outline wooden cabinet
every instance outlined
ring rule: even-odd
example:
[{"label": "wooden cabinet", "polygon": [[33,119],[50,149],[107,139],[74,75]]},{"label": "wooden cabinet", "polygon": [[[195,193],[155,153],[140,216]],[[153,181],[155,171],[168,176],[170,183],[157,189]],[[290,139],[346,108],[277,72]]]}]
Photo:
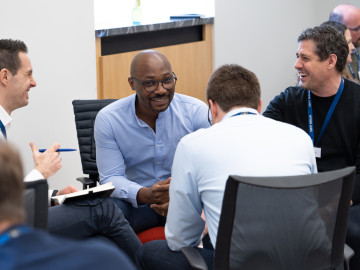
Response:
[{"label": "wooden cabinet", "polygon": [[[191,42],[174,45],[151,48],[146,48],[156,50],[166,55],[170,62],[173,70],[176,74],[178,78],[176,88],[176,92],[192,96],[200,99],[206,102],[206,95],[205,91],[208,80],[213,70],[213,24],[202,24],[202,36],[200,41]],[[102,45],[101,38],[96,38],[97,87],[99,99],[112,98],[122,98],[134,93],[129,86],[128,81],[130,66],[133,57],[141,50],[104,55],[102,52]]]}]

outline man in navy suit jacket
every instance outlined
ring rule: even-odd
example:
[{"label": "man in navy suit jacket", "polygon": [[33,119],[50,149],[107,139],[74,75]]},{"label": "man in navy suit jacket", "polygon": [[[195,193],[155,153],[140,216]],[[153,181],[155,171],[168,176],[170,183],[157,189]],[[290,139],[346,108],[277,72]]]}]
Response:
[{"label": "man in navy suit jacket", "polygon": [[129,258],[121,251],[114,246],[96,240],[76,241],[56,237],[40,230],[35,230],[29,227],[22,225],[24,221],[23,196],[23,169],[19,154],[14,148],[5,143],[1,143],[0,146],[0,248],[0,269],[4,270],[13,269],[21,270],[26,269],[54,269],[58,268],[71,269],[135,269]]}]

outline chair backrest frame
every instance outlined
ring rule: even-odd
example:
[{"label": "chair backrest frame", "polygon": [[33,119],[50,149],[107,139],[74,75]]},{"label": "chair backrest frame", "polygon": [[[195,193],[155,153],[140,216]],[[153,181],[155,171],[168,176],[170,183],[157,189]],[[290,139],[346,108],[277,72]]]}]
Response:
[{"label": "chair backrest frame", "polygon": [[25,219],[25,223],[30,226],[34,228],[38,228],[42,229],[47,230],[48,208],[48,187],[47,180],[43,179],[41,180],[29,181],[24,183],[25,186],[24,191],[24,201],[25,215],[26,215]]},{"label": "chair backrest frame", "polygon": [[230,244],[230,240],[232,236],[233,223],[235,215],[236,198],[238,191],[238,187],[240,183],[256,186],[283,189],[310,187],[337,180],[343,178],[343,182],[338,209],[342,208],[344,211],[338,211],[336,219],[335,229],[332,244],[331,265],[335,266],[343,263],[343,253],[346,234],[347,218],[349,213],[350,203],[355,177],[355,167],[349,167],[344,169],[310,175],[278,177],[244,177],[231,175],[228,179],[225,190],[220,220],[218,230],[217,240],[214,259],[214,269],[229,269]]},{"label": "chair backrest frame", "polygon": [[90,179],[97,181],[99,180],[99,176],[97,167],[96,162],[96,149],[94,135],[94,127],[95,119],[99,111],[111,103],[118,99],[92,99],[90,100],[74,100],[72,101],[74,111],[78,142],[82,168],[84,174],[88,174]]}]

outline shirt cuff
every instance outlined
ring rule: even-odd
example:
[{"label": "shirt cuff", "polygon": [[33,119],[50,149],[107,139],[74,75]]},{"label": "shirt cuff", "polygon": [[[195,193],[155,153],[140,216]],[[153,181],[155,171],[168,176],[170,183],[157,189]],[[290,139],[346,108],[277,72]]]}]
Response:
[{"label": "shirt cuff", "polygon": [[24,181],[26,182],[38,180],[44,179],[44,177],[38,170],[34,169],[25,177]]},{"label": "shirt cuff", "polygon": [[141,186],[137,184],[138,185],[133,185],[129,187],[129,199],[130,203],[134,206],[133,207],[137,208],[141,205],[138,205],[137,200],[137,195],[140,189],[144,187],[142,186]]}]

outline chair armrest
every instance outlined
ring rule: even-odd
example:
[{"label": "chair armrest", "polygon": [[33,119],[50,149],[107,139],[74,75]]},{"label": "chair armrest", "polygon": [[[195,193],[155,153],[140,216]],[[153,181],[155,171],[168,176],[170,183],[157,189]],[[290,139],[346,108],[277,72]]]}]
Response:
[{"label": "chair armrest", "polygon": [[344,269],[346,270],[350,270],[349,263],[349,262],[351,258],[354,254],[354,251],[346,244],[345,243],[344,252]]},{"label": "chair armrest", "polygon": [[97,185],[97,181],[94,180],[90,178],[86,177],[79,177],[75,179],[83,184],[83,189],[86,189],[87,187],[92,188],[90,187],[95,187]]},{"label": "chair armrest", "polygon": [[184,247],[179,250],[185,255],[185,256],[189,262],[193,269],[204,270],[208,270],[207,264],[205,262],[203,258],[200,254],[195,248],[191,247]]}]

